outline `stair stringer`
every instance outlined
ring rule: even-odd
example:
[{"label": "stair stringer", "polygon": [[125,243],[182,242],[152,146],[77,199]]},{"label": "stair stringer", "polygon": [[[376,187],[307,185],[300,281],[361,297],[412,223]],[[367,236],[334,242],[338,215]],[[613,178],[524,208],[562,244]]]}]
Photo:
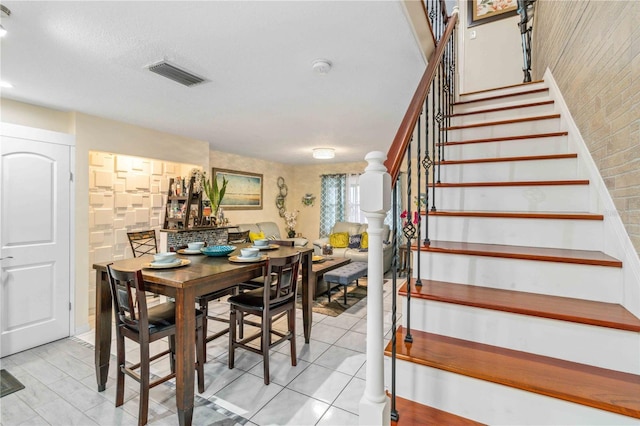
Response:
[{"label": "stair stringer", "polygon": [[561,115],[563,122],[563,127],[569,131],[569,142],[570,151],[578,153],[580,172],[590,180],[589,189],[593,195],[589,198],[593,204],[591,212],[598,212],[604,215],[604,252],[622,261],[622,299],[620,304],[640,319],[640,259],[636,250],[631,241],[609,192],[588,148],[574,120],[551,72],[548,68],[543,77],[549,88],[549,95],[555,102],[555,107]]}]

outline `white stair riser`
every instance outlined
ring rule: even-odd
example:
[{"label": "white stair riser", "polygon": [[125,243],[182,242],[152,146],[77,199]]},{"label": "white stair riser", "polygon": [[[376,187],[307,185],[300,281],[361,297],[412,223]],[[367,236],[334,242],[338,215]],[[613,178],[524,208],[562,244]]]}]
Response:
[{"label": "white stair riser", "polygon": [[[482,99],[489,97],[493,97],[525,92],[542,89],[546,88],[544,82],[535,82],[537,83],[528,84],[524,86],[515,86],[511,87],[497,88],[493,90],[466,94],[464,93],[460,94],[460,102]],[[548,92],[547,92],[545,96],[548,96]]]},{"label": "white stair riser", "polygon": [[437,209],[444,210],[458,210],[538,212],[556,211],[561,212],[586,212],[589,208],[589,196],[588,185],[543,185],[539,186],[493,186],[471,187],[435,187],[435,204]]},{"label": "white stair riser", "polygon": [[512,119],[530,116],[535,116],[551,114],[555,111],[555,107],[553,103],[549,104],[532,106],[525,106],[518,108],[509,109],[492,112],[479,112],[475,114],[452,117],[450,125],[455,126],[479,123],[489,121],[495,121]]},{"label": "white stair riser", "polygon": [[[640,420],[538,394],[517,389],[409,362],[397,360],[397,395],[404,398],[486,424],[498,425],[640,425]],[[391,359],[385,356],[385,386],[390,389],[391,385]]]},{"label": "white stair riser", "polygon": [[557,136],[555,137],[548,137],[491,142],[473,143],[454,145],[447,145],[445,148],[445,160],[459,160],[489,158],[501,158],[508,157],[559,154],[568,153],[568,142],[566,136]]},{"label": "white stair riser", "polygon": [[[613,303],[622,303],[622,268],[553,262],[459,254],[428,252],[419,253],[420,259],[420,276],[425,279],[468,284],[510,290],[552,295]],[[414,258],[412,275],[417,276],[417,265]]]},{"label": "white stair riser", "polygon": [[520,181],[559,180],[568,180],[578,178],[578,165],[577,158],[564,158],[560,159],[537,160],[517,161],[510,161],[440,165],[441,182],[455,183],[464,182],[497,182]]},{"label": "white stair riser", "polygon": [[[521,95],[506,98],[490,99],[484,99],[490,96],[487,95],[483,96],[483,100],[476,101],[471,103],[454,105],[453,113],[471,112],[489,108],[497,108],[507,106],[522,105],[522,104],[546,100],[549,100],[549,94],[547,90],[542,92],[522,94]],[[465,102],[465,99],[461,99],[460,102]]]},{"label": "white stair riser", "polygon": [[561,131],[561,123],[559,118],[547,119],[494,125],[451,130],[449,132],[448,141],[463,141],[475,139],[495,138],[522,135],[548,133]]},{"label": "white stair riser", "polygon": [[[604,221],[592,220],[518,218],[441,216],[429,216],[429,239],[439,241],[455,241],[475,243],[539,247],[604,251]],[[423,239],[427,236],[423,218],[421,229]]]},{"label": "white stair riser", "polygon": [[[412,297],[411,302],[411,329],[419,330],[460,339],[567,360],[574,362],[640,375],[640,333],[626,331],[518,314],[427,300]],[[406,297],[403,297],[404,313],[409,312],[406,308]],[[406,314],[401,320],[406,328]]]}]

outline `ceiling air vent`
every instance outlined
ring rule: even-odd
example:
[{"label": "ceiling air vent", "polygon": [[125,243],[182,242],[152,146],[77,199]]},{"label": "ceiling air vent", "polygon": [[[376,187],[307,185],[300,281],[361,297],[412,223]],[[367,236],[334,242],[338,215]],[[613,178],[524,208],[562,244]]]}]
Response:
[{"label": "ceiling air vent", "polygon": [[204,79],[196,75],[179,68],[167,62],[164,61],[151,65],[148,69],[153,72],[186,86],[192,86],[207,81]]}]

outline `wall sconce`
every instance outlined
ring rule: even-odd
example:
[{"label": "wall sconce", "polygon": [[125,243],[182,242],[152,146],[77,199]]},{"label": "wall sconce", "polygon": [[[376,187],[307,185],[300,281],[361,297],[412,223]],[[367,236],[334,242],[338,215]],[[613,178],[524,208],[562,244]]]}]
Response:
[{"label": "wall sconce", "polygon": [[305,206],[313,206],[316,197],[314,196],[310,193],[306,193],[302,198],[302,204]]},{"label": "wall sconce", "polygon": [[331,159],[335,157],[335,150],[332,148],[314,148],[313,151],[313,158],[318,159]]}]

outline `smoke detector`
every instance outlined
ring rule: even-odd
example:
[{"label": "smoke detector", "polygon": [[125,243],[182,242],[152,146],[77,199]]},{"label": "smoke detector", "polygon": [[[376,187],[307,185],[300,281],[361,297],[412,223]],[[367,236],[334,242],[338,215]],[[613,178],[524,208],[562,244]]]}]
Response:
[{"label": "smoke detector", "polygon": [[320,74],[328,74],[332,67],[332,63],[328,60],[324,59],[318,59],[314,61],[313,60],[312,66],[314,71]]}]

